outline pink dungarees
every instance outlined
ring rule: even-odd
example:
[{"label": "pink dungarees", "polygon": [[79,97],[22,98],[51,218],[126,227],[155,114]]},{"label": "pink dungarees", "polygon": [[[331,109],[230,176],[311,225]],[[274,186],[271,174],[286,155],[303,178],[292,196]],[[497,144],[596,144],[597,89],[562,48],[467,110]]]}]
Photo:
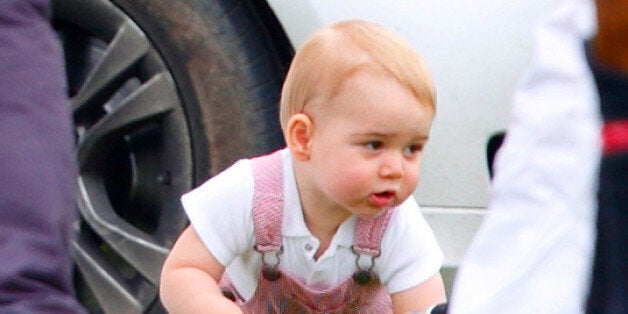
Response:
[{"label": "pink dungarees", "polygon": [[262,254],[262,271],[256,291],[249,301],[245,301],[240,297],[226,274],[220,281],[224,293],[231,298],[247,313],[392,313],[391,298],[372,270],[375,259],[380,253],[380,245],[382,236],[394,209],[389,209],[376,217],[365,219],[358,218],[353,249],[357,258],[361,255],[371,256],[371,269],[359,269],[356,265],[356,273],[338,285],[325,290],[316,290],[306,286],[297,278],[280,270],[279,259],[275,258],[274,264],[267,261],[267,256],[280,256],[283,249],[281,243],[281,224],[283,212],[283,184],[281,151],[272,154],[252,159],[255,187],[253,203],[253,215],[256,238],[256,250]]}]

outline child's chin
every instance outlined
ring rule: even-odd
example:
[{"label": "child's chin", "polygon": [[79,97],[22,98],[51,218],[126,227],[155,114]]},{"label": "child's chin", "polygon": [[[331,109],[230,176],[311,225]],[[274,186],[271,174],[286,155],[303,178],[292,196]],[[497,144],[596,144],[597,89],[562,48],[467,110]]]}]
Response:
[{"label": "child's chin", "polygon": [[368,210],[366,210],[359,213],[356,213],[356,215],[362,218],[371,218],[377,216],[383,212],[387,208],[371,208]]}]

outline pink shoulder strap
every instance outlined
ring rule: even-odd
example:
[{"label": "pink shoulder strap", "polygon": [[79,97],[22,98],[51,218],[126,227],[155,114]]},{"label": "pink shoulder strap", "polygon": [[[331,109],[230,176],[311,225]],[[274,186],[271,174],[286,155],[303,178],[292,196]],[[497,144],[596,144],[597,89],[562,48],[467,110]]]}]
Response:
[{"label": "pink shoulder strap", "polygon": [[283,165],[281,157],[281,151],[277,151],[271,154],[258,157],[251,160],[254,178],[253,216],[256,239],[256,249],[262,252],[279,251],[281,247],[281,226],[283,211]]},{"label": "pink shoulder strap", "polygon": [[368,254],[376,257],[380,255],[381,240],[382,240],[384,232],[390,220],[395,208],[389,208],[380,214],[374,217],[366,218],[358,217],[356,225],[355,236],[353,247],[353,250],[358,253]]}]

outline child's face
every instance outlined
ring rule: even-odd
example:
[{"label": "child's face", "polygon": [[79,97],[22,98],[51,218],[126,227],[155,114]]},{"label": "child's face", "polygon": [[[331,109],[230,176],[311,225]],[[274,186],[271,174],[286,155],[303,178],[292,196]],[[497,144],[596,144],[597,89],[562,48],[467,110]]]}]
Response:
[{"label": "child's face", "polygon": [[419,179],[419,170],[423,147],[427,141],[433,117],[433,111],[419,102],[410,91],[402,87],[392,76],[374,75],[361,71],[345,82],[336,96],[327,104],[323,105],[319,115],[314,120],[314,130],[311,140],[311,175],[317,191],[318,206],[336,207],[346,212],[363,216],[372,216],[380,213],[383,209],[399,205],[415,190]]}]

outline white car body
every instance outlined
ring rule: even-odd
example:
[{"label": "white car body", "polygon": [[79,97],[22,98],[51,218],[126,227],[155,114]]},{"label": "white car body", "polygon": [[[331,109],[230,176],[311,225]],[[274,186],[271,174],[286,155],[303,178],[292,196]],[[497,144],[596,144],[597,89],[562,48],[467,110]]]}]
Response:
[{"label": "white car body", "polygon": [[[539,18],[552,7],[555,1],[537,0],[504,0],[376,1],[340,1],[268,0],[270,5],[296,50],[313,30],[335,21],[360,18],[376,22],[395,31],[410,42],[421,53],[433,74],[437,91],[437,113],[430,140],[425,152],[420,183],[415,195],[432,227],[445,254],[444,270],[453,273],[480,223],[487,204],[490,179],[488,174],[485,149],[489,136],[506,128],[509,116],[510,100],[520,76],[531,59],[534,29]],[[451,286],[452,277],[446,275],[447,286]]]}]

